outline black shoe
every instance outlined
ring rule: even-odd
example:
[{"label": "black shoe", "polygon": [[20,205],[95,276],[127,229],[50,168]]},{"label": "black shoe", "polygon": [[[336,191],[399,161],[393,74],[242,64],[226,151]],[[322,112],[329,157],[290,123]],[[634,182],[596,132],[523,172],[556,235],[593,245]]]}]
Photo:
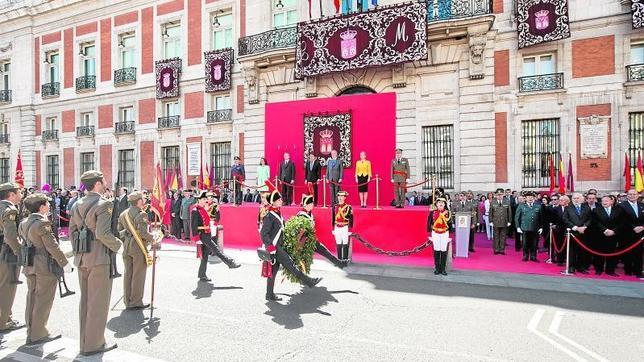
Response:
[{"label": "black shoe", "polygon": [[498,255],[499,253],[500,252],[494,251],[494,255]]},{"label": "black shoe", "polygon": [[63,336],[59,334],[60,335],[52,336],[47,336],[43,338],[33,341],[29,340],[28,338],[25,344],[27,346],[34,346],[44,344],[61,338]]},{"label": "black shoe", "polygon": [[535,258],[531,258],[530,261],[534,262],[539,263],[539,260]]},{"label": "black shoe", "polygon": [[442,271],[441,274],[441,275],[446,276],[447,276],[447,275],[446,271]]},{"label": "black shoe", "polygon": [[562,262],[557,262],[558,267],[559,266],[563,266],[565,264]]},{"label": "black shoe", "polygon": [[283,299],[273,294],[269,294],[271,295],[266,295],[266,300],[269,301],[280,301]]},{"label": "black shoe", "polygon": [[117,344],[110,345],[104,344],[103,348],[99,349],[100,350],[85,352],[81,352],[81,355],[84,356],[89,356],[104,353],[115,349],[118,347]]},{"label": "black shoe", "polygon": [[613,272],[607,272],[606,275],[613,277],[619,277],[619,275],[617,273]]},{"label": "black shoe", "polygon": [[499,252],[499,254],[504,255],[506,255],[504,251],[500,251],[502,252]]},{"label": "black shoe", "polygon": [[241,264],[238,263],[234,261],[228,266],[230,270],[231,269],[235,269],[241,267]]},{"label": "black shoe", "polygon": [[440,273],[440,271],[436,269],[434,271],[434,275],[439,275]]},{"label": "black shoe", "polygon": [[348,266],[349,262],[348,260],[337,260],[339,261],[335,263],[336,267],[343,269]]},{"label": "black shoe", "polygon": [[200,276],[199,281],[204,282],[210,282],[211,280],[210,278],[206,277],[201,277]]},{"label": "black shoe", "polygon": [[126,310],[141,310],[146,309],[150,307],[150,304],[142,304],[144,305],[136,306],[127,307]]},{"label": "black shoe", "polygon": [[469,252],[473,252],[471,253],[477,252],[473,249],[469,249]]},{"label": "black shoe", "polygon": [[522,259],[523,262],[527,262],[528,260],[529,259],[525,257],[523,258]]},{"label": "black shoe", "polygon": [[589,274],[587,270],[579,270],[580,273],[588,275],[586,274]]},{"label": "black shoe", "polygon": [[307,286],[311,288],[315,287],[322,279],[323,278],[312,278],[308,284],[307,282]]}]

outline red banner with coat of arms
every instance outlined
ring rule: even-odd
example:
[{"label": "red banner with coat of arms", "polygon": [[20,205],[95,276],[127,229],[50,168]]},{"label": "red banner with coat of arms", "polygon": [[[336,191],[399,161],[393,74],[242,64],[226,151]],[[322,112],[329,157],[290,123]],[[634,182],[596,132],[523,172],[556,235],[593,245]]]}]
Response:
[{"label": "red banner with coat of arms", "polygon": [[296,52],[296,63],[295,76],[299,79],[334,72],[427,59],[426,26],[427,9],[425,2],[413,2],[405,4],[398,4],[371,11],[351,14],[298,24],[298,38]]},{"label": "red banner with coat of arms", "polygon": [[204,53],[205,59],[205,91],[210,92],[225,91],[231,89],[231,78],[233,59],[233,48],[227,48],[225,49],[210,51]]},{"label": "red banner with coat of arms", "polygon": [[156,89],[156,99],[175,98],[179,96],[179,74],[181,73],[182,63],[181,58],[174,58],[170,59],[155,61]]},{"label": "red banner with coat of arms", "polygon": [[352,115],[350,111],[339,111],[335,113],[330,113],[304,114],[304,160],[308,154],[313,153],[320,161],[323,167],[331,156],[331,151],[335,149],[338,153],[338,158],[343,161],[343,167],[348,168],[352,166],[352,141],[351,133]]},{"label": "red banner with coat of arms", "polygon": [[546,42],[554,41],[570,37],[571,33],[569,22],[568,9],[568,0],[522,0],[517,3],[518,41],[518,47],[522,48]]}]

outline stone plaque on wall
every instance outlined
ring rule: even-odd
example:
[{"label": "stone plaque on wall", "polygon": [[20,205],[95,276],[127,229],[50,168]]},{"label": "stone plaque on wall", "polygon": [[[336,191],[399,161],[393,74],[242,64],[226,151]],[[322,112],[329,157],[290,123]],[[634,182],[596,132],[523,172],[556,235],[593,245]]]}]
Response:
[{"label": "stone plaque on wall", "polygon": [[587,117],[579,118],[580,155],[581,159],[585,159],[608,158],[608,143],[609,121],[610,117],[606,116],[601,116],[594,115]]}]

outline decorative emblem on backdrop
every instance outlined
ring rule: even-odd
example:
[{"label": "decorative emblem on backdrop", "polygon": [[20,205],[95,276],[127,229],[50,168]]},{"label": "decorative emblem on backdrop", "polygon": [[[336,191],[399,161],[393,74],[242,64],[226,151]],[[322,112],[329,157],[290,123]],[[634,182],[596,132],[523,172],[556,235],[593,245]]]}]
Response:
[{"label": "decorative emblem on backdrop", "polygon": [[231,89],[231,76],[234,52],[232,48],[227,48],[225,49],[210,51],[204,53],[205,59],[205,92],[212,92],[223,91]]},{"label": "decorative emblem on backdrop", "polygon": [[523,0],[518,2],[517,7],[518,35],[518,47],[523,48],[545,42],[560,40],[571,36],[569,22],[567,0]]},{"label": "decorative emblem on backdrop", "polygon": [[374,66],[388,65],[427,59],[426,25],[427,5],[423,2],[411,2],[411,3],[380,7],[376,10],[311,21],[298,24],[298,37],[296,51],[296,64],[295,75],[297,79],[335,72],[340,72]]},{"label": "decorative emblem on backdrop", "polygon": [[632,25],[634,29],[644,27],[644,0],[633,0],[632,3]]},{"label": "decorative emblem on backdrop", "polygon": [[351,122],[351,111],[345,111],[341,112],[333,113],[304,114],[304,146],[305,160],[309,153],[313,152],[320,160],[321,163],[324,167],[331,156],[331,151],[334,149],[338,151],[338,156],[343,162],[343,167],[351,167],[352,163]]},{"label": "decorative emblem on backdrop", "polygon": [[180,58],[171,58],[171,59],[156,61],[155,63],[156,85],[156,99],[175,98],[179,96],[179,75],[181,72],[182,62]]}]

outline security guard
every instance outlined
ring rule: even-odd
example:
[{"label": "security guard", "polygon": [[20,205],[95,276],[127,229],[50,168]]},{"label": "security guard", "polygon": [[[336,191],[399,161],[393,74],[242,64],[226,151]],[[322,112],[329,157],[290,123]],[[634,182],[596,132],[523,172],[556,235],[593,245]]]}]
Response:
[{"label": "security guard", "polygon": [[27,279],[28,291],[27,295],[25,316],[27,325],[27,334],[26,345],[33,345],[40,344],[61,338],[60,334],[54,336],[50,335],[46,327],[55,296],[58,278],[53,272],[54,268],[58,266],[68,273],[73,272],[73,267],[67,260],[56,240],[51,223],[47,217],[50,210],[50,199],[42,193],[36,193],[25,198],[24,205],[30,213],[29,217],[21,222],[19,229],[19,233],[23,240],[33,251],[33,257],[31,265],[25,265],[23,271]]},{"label": "security guard", "polygon": [[542,203],[535,203],[535,193],[530,191],[525,193],[526,203],[519,205],[515,217],[515,223],[518,233],[522,234],[523,248],[523,257],[522,261],[526,262],[529,260],[535,262],[539,262],[537,258],[537,241],[539,236],[542,232],[542,222],[543,214]]},{"label": "security guard", "polygon": [[118,227],[119,235],[123,243],[123,259],[125,267],[124,276],[124,302],[127,310],[143,309],[147,308],[151,305],[143,303],[143,299],[147,270],[147,266],[151,264],[152,260],[148,253],[148,249],[153,241],[153,235],[148,232],[147,225],[147,214],[143,210],[145,206],[145,201],[143,193],[138,190],[129,194],[127,197],[130,207],[126,210],[122,212],[118,219]]},{"label": "security guard", "polygon": [[20,328],[25,327],[25,325],[12,319],[12,307],[15,297],[20,269],[18,265],[18,256],[20,252],[20,246],[17,235],[17,226],[19,221],[17,205],[21,203],[22,197],[19,186],[13,183],[5,183],[0,185],[0,260],[0,332],[6,332]]},{"label": "security guard", "polygon": [[80,353],[85,356],[106,352],[117,348],[117,344],[107,344],[104,335],[107,319],[112,288],[111,271],[111,252],[115,253],[120,249],[122,242],[111,231],[111,218],[113,203],[101,196],[105,191],[105,179],[100,171],[92,170],[84,173],[81,177],[81,182],[85,187],[87,195],[75,203],[72,209],[69,229],[75,256],[74,262],[78,269],[79,281],[81,293],[80,304]]}]

